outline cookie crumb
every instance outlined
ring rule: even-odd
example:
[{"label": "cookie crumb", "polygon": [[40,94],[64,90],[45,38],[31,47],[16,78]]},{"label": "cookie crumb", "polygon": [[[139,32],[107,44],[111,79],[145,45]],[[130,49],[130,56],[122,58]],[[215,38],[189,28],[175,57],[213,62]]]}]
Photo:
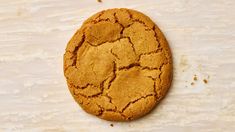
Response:
[{"label": "cookie crumb", "polygon": [[192,85],[194,85],[193,81],[191,84]]},{"label": "cookie crumb", "polygon": [[197,76],[195,74],[193,80],[196,81],[197,81]]},{"label": "cookie crumb", "polygon": [[115,125],[111,124],[109,125],[112,127]]},{"label": "cookie crumb", "polygon": [[205,78],[203,81],[206,85],[208,82]]},{"label": "cookie crumb", "polygon": [[101,0],[96,0],[101,3],[103,1]]}]

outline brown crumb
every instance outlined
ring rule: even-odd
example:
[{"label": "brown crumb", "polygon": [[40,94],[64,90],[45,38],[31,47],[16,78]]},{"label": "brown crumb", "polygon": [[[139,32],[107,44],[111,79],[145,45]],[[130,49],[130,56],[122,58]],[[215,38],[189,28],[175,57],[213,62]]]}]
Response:
[{"label": "brown crumb", "polygon": [[96,0],[101,3],[103,1],[101,0]]},{"label": "brown crumb", "polygon": [[191,84],[192,85],[194,85],[193,81]]},{"label": "brown crumb", "polygon": [[115,125],[111,124],[109,125],[112,127]]},{"label": "brown crumb", "polygon": [[196,81],[197,81],[197,76],[195,74],[193,80]]},{"label": "brown crumb", "polygon": [[205,78],[203,81],[206,85],[208,82]]}]

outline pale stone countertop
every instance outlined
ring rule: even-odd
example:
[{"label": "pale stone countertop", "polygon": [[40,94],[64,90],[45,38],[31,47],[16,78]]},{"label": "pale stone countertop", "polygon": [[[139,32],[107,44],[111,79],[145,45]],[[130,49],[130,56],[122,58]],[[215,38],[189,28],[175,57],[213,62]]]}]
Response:
[{"label": "pale stone countertop", "polygon": [[[28,132],[55,132],[118,131],[122,132],[126,131],[130,132],[143,131],[156,132],[160,131],[165,132],[177,131],[194,132],[231,132],[235,130],[235,0],[103,0],[102,4],[94,0],[0,0],[0,131],[7,132],[17,131]],[[63,73],[63,62],[62,58],[66,44],[71,37],[85,19],[98,11],[113,7],[123,7],[132,8],[143,12],[154,20],[165,34],[168,40],[173,53],[174,63],[174,75],[173,84],[167,96],[157,108],[152,111],[149,115],[136,121],[120,123],[104,121],[87,114],[77,105],[68,91]],[[195,74],[197,75],[197,81],[192,80]],[[203,83],[203,79],[209,80],[207,84]],[[194,82],[194,86],[190,84]],[[109,126],[112,123],[113,127]]]}]

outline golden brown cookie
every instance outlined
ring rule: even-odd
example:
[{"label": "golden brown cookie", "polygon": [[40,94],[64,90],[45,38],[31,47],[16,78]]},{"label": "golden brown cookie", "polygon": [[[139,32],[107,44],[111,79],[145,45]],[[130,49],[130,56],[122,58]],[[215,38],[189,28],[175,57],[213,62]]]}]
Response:
[{"label": "golden brown cookie", "polygon": [[74,35],[68,44],[64,56],[64,72],[69,89],[74,98],[86,112],[97,116],[105,120],[120,121],[132,120],[140,117],[151,111],[154,107],[165,95],[171,83],[172,77],[172,58],[168,44],[164,36],[158,27],[147,16],[137,11],[123,8],[121,9],[108,9],[95,14],[85,21],[82,26]]}]

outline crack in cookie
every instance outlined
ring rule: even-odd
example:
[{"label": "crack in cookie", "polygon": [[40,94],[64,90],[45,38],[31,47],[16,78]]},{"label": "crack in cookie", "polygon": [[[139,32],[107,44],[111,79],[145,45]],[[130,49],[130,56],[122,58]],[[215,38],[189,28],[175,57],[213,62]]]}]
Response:
[{"label": "crack in cookie", "polygon": [[65,54],[64,55],[64,74],[67,80],[69,89],[74,98],[81,106],[85,111],[98,117],[107,120],[124,121],[133,120],[143,116],[150,112],[154,107],[165,95],[170,86],[172,78],[172,58],[168,44],[164,36],[158,27],[152,22],[150,18],[137,11],[128,9],[120,8],[122,9],[110,9],[97,13],[85,21],[82,26],[74,35],[67,45]]}]

